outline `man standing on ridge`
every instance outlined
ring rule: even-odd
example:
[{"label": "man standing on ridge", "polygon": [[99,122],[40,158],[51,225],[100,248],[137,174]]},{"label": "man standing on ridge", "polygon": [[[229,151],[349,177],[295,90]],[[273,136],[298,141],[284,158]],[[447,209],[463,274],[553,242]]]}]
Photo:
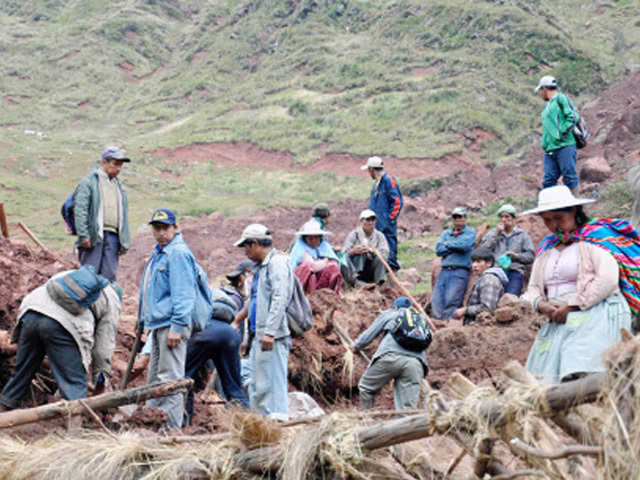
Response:
[{"label": "man standing on ridge", "polygon": [[81,265],[93,265],[97,273],[112,281],[116,281],[119,256],[127,252],[130,246],[130,235],[128,219],[128,205],[126,193],[121,183],[117,178],[124,164],[131,161],[120,148],[112,146],[105,149],[101,155],[102,166],[95,169],[80,182],[76,190],[74,204],[74,220],[78,238],[77,242],[79,259]]},{"label": "man standing on ridge", "polygon": [[555,186],[561,175],[563,179],[563,183],[575,193],[579,183],[576,171],[576,143],[573,134],[573,128],[579,119],[578,114],[572,106],[569,99],[559,90],[555,78],[551,76],[542,76],[535,90],[546,103],[545,107],[541,115],[542,121],[542,132],[541,145],[545,153],[543,162],[544,174],[542,185],[543,189],[548,187]]},{"label": "man standing on ridge", "polygon": [[403,206],[403,200],[400,188],[394,177],[387,175],[384,169],[383,160],[379,157],[375,156],[369,158],[366,164],[361,166],[361,170],[368,170],[369,174],[374,181],[374,184],[370,194],[369,209],[375,212],[376,216],[376,229],[383,233],[387,241],[389,248],[388,264],[395,271],[399,270],[400,266],[397,259],[397,220]]}]

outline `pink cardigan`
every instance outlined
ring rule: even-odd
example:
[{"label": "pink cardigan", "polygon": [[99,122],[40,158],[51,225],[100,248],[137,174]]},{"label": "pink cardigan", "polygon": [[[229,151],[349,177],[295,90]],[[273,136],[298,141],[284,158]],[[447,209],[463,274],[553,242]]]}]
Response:
[{"label": "pink cardigan", "polygon": [[[585,242],[578,242],[578,274],[577,291],[568,300],[568,306],[577,306],[583,311],[599,303],[610,295],[619,291],[619,267],[613,255],[606,250],[593,244]],[[533,304],[539,298],[546,300],[546,290],[544,286],[544,273],[550,250],[547,250],[534,261],[528,287],[526,291],[520,298]]]}]

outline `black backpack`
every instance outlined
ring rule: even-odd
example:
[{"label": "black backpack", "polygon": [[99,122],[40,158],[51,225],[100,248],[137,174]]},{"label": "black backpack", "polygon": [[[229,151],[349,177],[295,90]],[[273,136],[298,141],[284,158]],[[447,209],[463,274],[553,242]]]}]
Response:
[{"label": "black backpack", "polygon": [[426,350],[432,342],[432,332],[428,324],[426,317],[412,307],[399,309],[397,319],[397,324],[390,332],[393,337],[399,345],[408,350],[418,352]]},{"label": "black backpack", "polygon": [[74,191],[68,195],[61,207],[61,214],[63,218],[65,224],[67,228],[68,233],[72,235],[77,235],[75,226],[74,209],[76,190],[75,188]]},{"label": "black backpack", "polygon": [[576,144],[576,148],[580,149],[584,148],[587,144],[590,135],[587,129],[586,123],[584,121],[581,115],[577,111],[572,101],[569,96],[565,94],[567,100],[570,107],[578,119],[574,123],[572,127],[572,131]]}]

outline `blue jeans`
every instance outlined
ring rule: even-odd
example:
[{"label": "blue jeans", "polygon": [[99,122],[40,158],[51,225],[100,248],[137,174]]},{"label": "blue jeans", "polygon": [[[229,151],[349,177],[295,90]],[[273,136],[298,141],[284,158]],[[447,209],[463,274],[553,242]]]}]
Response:
[{"label": "blue jeans", "polygon": [[522,290],[524,279],[523,275],[520,272],[512,270],[507,271],[508,283],[504,289],[504,293],[509,293],[518,296],[520,296]]},{"label": "blue jeans", "polygon": [[0,395],[0,403],[10,408],[17,408],[21,400],[25,395],[46,354],[51,368],[63,398],[71,400],[87,397],[87,373],[83,365],[80,351],[71,334],[57,321],[43,314],[30,310],[22,318],[15,368]]},{"label": "blue jeans", "polygon": [[278,419],[288,419],[288,357],[292,342],[290,337],[286,337],[275,340],[272,350],[267,351],[261,350],[261,335],[256,335],[253,340],[250,352],[250,357],[253,373],[249,386],[249,398],[251,408],[264,415],[271,416]]},{"label": "blue jeans", "polygon": [[[188,342],[185,372],[186,377],[194,378],[199,369],[211,358],[218,373],[224,395],[228,401],[235,401],[245,407],[249,408],[249,402],[247,396],[242,387],[240,373],[240,359],[238,350],[242,340],[240,334],[230,325],[224,322],[212,319],[204,330],[193,335]],[[187,398],[186,410],[190,419],[193,415],[193,405],[194,393],[191,389]]]},{"label": "blue jeans", "polygon": [[449,320],[455,309],[460,307],[464,298],[470,275],[469,269],[463,268],[454,268],[444,267],[439,274],[433,291],[431,300],[432,314],[437,319]]},{"label": "blue jeans", "polygon": [[103,242],[88,249],[78,247],[79,262],[83,265],[93,265],[97,273],[112,281],[116,281],[118,267],[120,243],[118,235],[111,232],[104,232]]},{"label": "blue jeans", "polygon": [[557,184],[558,179],[562,176],[564,185],[571,189],[576,188],[579,183],[576,171],[576,145],[570,145],[551,152],[545,152],[543,165],[544,169],[544,174],[542,186],[543,189]]}]

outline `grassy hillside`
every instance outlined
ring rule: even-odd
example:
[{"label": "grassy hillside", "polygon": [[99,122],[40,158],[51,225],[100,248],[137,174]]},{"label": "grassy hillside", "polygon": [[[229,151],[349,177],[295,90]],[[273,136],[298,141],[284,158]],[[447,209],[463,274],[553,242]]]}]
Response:
[{"label": "grassy hillside", "polygon": [[[2,195],[16,213],[37,224],[46,240],[59,242],[58,227],[48,230],[42,214],[56,222],[58,201],[87,170],[87,164],[107,143],[123,144],[140,161],[128,167],[127,180],[133,197],[177,200],[184,211],[199,213],[214,209],[232,213],[270,202],[301,204],[311,197],[305,176],[293,173],[286,179],[252,175],[252,170],[225,170],[222,178],[215,167],[195,166],[185,171],[147,153],[158,146],[172,147],[197,142],[249,140],[269,149],[288,150],[298,162],[311,163],[322,151],[437,158],[464,150],[466,137],[476,129],[489,133],[490,142],[479,159],[494,162],[508,161],[529,145],[537,132],[541,102],[531,92],[539,76],[548,71],[582,104],[606,86],[639,67],[638,2],[626,0],[587,3],[576,0],[507,1],[417,0],[384,1],[346,0],[250,0],[246,1],[144,0],[6,0],[0,3],[0,45],[2,49],[0,88],[4,105],[0,128]],[[366,193],[365,178],[343,185],[321,174],[311,182],[322,197],[337,198]],[[250,177],[254,191],[266,191],[281,182],[277,196],[251,196],[241,186]],[[151,207],[135,207],[134,218],[144,218]]]}]

